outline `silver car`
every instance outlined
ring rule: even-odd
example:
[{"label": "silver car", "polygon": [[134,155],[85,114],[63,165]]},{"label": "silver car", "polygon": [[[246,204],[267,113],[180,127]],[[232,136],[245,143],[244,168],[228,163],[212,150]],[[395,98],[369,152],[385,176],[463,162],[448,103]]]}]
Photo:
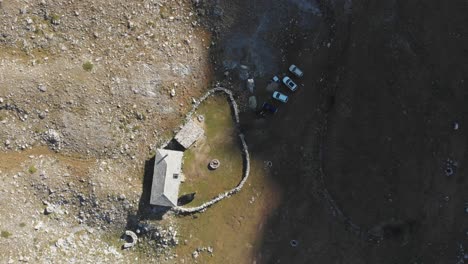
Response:
[{"label": "silver car", "polygon": [[281,102],[286,103],[288,100],[288,96],[285,95],[280,92],[276,91],[274,92],[272,97],[277,100]]},{"label": "silver car", "polygon": [[291,91],[295,91],[297,88],[297,84],[296,84],[287,76],[283,78],[283,82]]},{"label": "silver car", "polygon": [[298,77],[302,77],[303,75],[302,69],[301,71],[296,65],[292,64],[289,68],[289,71]]}]

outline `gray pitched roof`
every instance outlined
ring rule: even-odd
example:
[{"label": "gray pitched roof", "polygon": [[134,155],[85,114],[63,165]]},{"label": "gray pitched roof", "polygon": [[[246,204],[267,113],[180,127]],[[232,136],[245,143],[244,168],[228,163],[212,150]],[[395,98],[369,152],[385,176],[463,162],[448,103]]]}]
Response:
[{"label": "gray pitched roof", "polygon": [[[155,162],[151,192],[150,204],[164,206],[173,207],[177,205],[180,181],[181,167],[183,152],[163,149],[157,149],[155,157]],[[173,176],[177,174],[177,178]]]}]

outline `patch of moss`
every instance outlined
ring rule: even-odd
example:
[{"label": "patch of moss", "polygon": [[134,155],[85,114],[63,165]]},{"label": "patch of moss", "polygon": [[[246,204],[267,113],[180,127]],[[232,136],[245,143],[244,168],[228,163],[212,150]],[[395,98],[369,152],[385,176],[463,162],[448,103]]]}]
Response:
[{"label": "patch of moss", "polygon": [[85,62],[82,66],[84,70],[89,72],[90,71],[93,69],[94,65],[89,61],[88,61],[86,62]]},{"label": "patch of moss", "polygon": [[[191,148],[185,151],[184,156],[183,170],[187,180],[181,185],[180,192],[182,194],[196,192],[197,194],[195,199],[189,206],[197,206],[207,201],[216,195],[235,187],[241,179],[243,170],[243,163],[241,150],[235,132],[230,106],[225,98],[221,97],[214,97],[202,104],[196,114],[200,114],[205,116],[204,126],[206,138],[198,143],[199,145],[195,148]],[[214,171],[210,171],[207,167],[209,161],[214,158],[221,160],[221,167]]]},{"label": "patch of moss", "polygon": [[169,18],[172,14],[172,9],[171,11],[170,7],[164,5],[160,7],[160,14],[161,18],[165,19]]},{"label": "patch of moss", "polygon": [[12,236],[12,233],[11,233],[7,231],[2,230],[1,233],[1,237],[6,238],[10,238],[8,237]]},{"label": "patch of moss", "polygon": [[55,24],[53,25],[57,25],[58,24],[60,19],[60,15],[53,13],[55,14],[51,14],[50,17],[50,23]]},{"label": "patch of moss", "polygon": [[33,174],[37,172],[37,168],[33,165],[32,165],[28,168],[28,172],[31,174]]},{"label": "patch of moss", "polygon": [[26,226],[26,223],[22,222],[18,225],[23,228],[24,227]]}]

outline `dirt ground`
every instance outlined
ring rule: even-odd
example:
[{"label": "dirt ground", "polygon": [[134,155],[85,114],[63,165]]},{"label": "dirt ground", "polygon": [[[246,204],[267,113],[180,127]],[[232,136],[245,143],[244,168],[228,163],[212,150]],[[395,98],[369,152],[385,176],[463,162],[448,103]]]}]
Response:
[{"label": "dirt ground", "polygon": [[[260,159],[272,160],[274,165],[272,176],[285,191],[282,203],[269,219],[256,260],[259,263],[462,263],[466,262],[467,231],[465,162],[466,132],[462,125],[466,122],[467,108],[463,101],[467,96],[465,81],[467,52],[466,3],[459,1],[449,3],[409,1],[386,1],[375,3],[360,1],[321,1],[316,4],[321,16],[308,14],[316,22],[309,30],[294,22],[291,31],[297,33],[287,46],[280,42],[277,46],[285,50],[285,60],[280,64],[284,73],[290,63],[295,63],[306,72],[298,91],[293,94],[287,105],[281,105],[278,115],[263,121],[252,118],[246,125],[254,156]],[[261,12],[268,3],[256,0],[253,12]],[[299,21],[302,13],[296,10],[296,16],[292,15],[288,19]],[[296,248],[289,245],[292,239],[298,241]],[[243,21],[248,21],[248,14],[243,13]],[[256,64],[252,59],[244,63]],[[267,10],[275,10],[275,4]],[[267,92],[257,91],[260,96]]]}]

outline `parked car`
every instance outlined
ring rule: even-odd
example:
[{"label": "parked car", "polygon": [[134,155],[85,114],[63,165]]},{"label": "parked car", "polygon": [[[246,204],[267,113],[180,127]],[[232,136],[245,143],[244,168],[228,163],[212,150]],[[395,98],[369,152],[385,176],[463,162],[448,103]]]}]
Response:
[{"label": "parked car", "polygon": [[278,110],[278,108],[270,104],[265,102],[262,106],[262,112],[269,112],[273,114],[275,114]]},{"label": "parked car", "polygon": [[284,94],[280,92],[276,91],[274,92],[272,97],[277,100],[281,102],[286,103],[288,100],[288,96],[287,96]]},{"label": "parked car", "polygon": [[283,82],[291,91],[295,91],[297,88],[297,84],[292,81],[288,76],[287,76],[283,78]]},{"label": "parked car", "polygon": [[301,71],[296,65],[292,64],[289,68],[289,71],[298,77],[302,77],[303,75],[302,69]]},{"label": "parked car", "polygon": [[275,75],[274,77],[273,75],[272,81],[276,83],[280,83],[280,78],[279,77]]}]

